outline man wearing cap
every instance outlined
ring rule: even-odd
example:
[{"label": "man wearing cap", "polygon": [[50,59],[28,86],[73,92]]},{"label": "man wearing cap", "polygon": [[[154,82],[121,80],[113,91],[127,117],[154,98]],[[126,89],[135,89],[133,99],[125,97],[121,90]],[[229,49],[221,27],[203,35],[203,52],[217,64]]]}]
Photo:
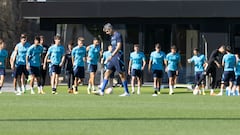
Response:
[{"label": "man wearing cap", "polygon": [[118,96],[130,96],[128,89],[128,84],[126,78],[125,71],[125,67],[123,59],[123,43],[122,36],[119,32],[115,31],[110,23],[108,23],[104,25],[103,30],[106,34],[111,36],[112,53],[110,57],[108,58],[107,63],[107,69],[104,76],[103,84],[101,90],[96,94],[103,96],[105,88],[108,83],[108,79],[111,73],[116,71],[119,72],[119,75],[121,79],[124,89],[125,92]]}]

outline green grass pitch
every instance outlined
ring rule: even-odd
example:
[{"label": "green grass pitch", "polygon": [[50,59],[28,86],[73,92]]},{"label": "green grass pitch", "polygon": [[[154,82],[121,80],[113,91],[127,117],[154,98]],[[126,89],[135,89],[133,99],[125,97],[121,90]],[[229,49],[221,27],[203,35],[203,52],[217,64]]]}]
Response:
[{"label": "green grass pitch", "polygon": [[118,97],[123,92],[123,88],[114,88],[114,93],[111,95],[106,95],[102,97],[93,95],[87,95],[86,86],[79,86],[80,92],[78,95],[71,95],[67,93],[66,86],[60,86],[58,90],[59,95],[54,95],[50,94],[50,87],[45,87],[46,95],[30,95],[29,92],[21,96],[17,96],[12,93],[4,93],[0,95],[0,135],[70,135],[74,134],[83,135],[166,135],[186,135],[190,134],[195,135],[236,135],[240,133],[239,125],[240,123],[240,97],[229,97],[225,96],[219,97],[212,97],[208,94],[205,96],[193,96],[192,93],[184,89],[175,89],[175,95],[169,96],[167,93],[168,89],[164,89],[161,95],[152,98],[152,87],[142,87],[142,95],[132,95],[129,97]]}]

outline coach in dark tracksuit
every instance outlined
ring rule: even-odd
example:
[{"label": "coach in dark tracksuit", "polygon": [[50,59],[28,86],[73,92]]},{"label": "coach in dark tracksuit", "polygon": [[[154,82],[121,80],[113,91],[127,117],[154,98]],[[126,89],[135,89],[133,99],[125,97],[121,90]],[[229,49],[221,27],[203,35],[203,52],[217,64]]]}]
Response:
[{"label": "coach in dark tracksuit", "polygon": [[73,47],[74,44],[71,40],[68,44],[68,49],[65,55],[64,69],[65,69],[68,81],[68,93],[72,93],[73,91],[73,87],[72,87],[74,83],[74,79],[73,68],[72,58],[71,54]]},{"label": "coach in dark tracksuit", "polygon": [[202,84],[201,83],[205,78],[207,74],[209,76],[211,73],[212,80],[210,86],[211,84],[211,88],[210,95],[214,95],[214,88],[216,87],[217,81],[216,79],[217,75],[217,69],[221,67],[221,57],[223,53],[224,55],[225,50],[225,46],[221,45],[223,46],[221,46],[217,49],[212,52],[205,68],[205,72],[204,73],[201,77],[197,84],[198,86]]}]

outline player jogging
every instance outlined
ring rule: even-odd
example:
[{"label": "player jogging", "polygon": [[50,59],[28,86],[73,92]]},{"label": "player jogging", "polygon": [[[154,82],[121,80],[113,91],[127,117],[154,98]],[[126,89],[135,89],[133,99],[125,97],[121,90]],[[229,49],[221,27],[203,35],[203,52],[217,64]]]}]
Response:
[{"label": "player jogging", "polygon": [[86,49],[87,53],[88,52],[87,56],[88,70],[90,75],[88,83],[88,87],[87,89],[89,95],[91,92],[92,91],[96,91],[95,86],[95,77],[96,73],[98,66],[97,68],[98,63],[101,53],[101,49],[99,44],[99,40],[96,38],[93,39],[93,44],[89,45]]},{"label": "player jogging", "polygon": [[29,72],[31,76],[30,84],[31,90],[31,94],[35,94],[33,87],[34,87],[34,81],[36,78],[37,82],[38,90],[38,94],[46,94],[43,91],[41,82],[40,77],[40,72],[41,60],[41,56],[43,52],[43,47],[39,44],[40,42],[40,37],[36,36],[34,39],[34,43],[28,50],[26,56],[26,67]]},{"label": "player jogging", "polygon": [[151,52],[150,57],[148,68],[149,72],[152,72],[153,76],[154,84],[153,86],[154,90],[154,94],[151,96],[156,96],[161,93],[160,92],[164,70],[164,60],[166,56],[166,55],[162,50],[161,52],[161,47],[159,43],[158,42],[155,46],[155,51]]},{"label": "player jogging", "polygon": [[[81,83],[85,77],[85,69],[84,69],[86,58],[86,46],[85,48],[83,41],[84,43],[84,39],[83,37],[79,37],[78,39],[77,46],[73,48],[71,55],[72,57],[73,68],[74,78],[75,76],[74,80],[74,84],[73,91],[74,94],[78,94],[78,89],[79,79]],[[90,94],[89,92],[88,94]]]},{"label": "player jogging", "polygon": [[[21,91],[23,93],[25,92],[25,88],[24,83],[22,85],[21,80],[21,78],[24,73],[25,78],[27,78],[29,73],[28,72],[26,68],[26,54],[28,49],[31,45],[27,42],[27,38],[26,35],[22,35],[20,39],[20,43],[18,43],[15,47],[15,52],[14,54],[12,63],[15,63],[16,61],[16,72],[15,76],[18,84],[17,93],[16,95],[21,95]],[[13,64],[11,64],[11,68],[14,69],[15,67],[15,65]]]},{"label": "player jogging", "polygon": [[177,54],[177,49],[175,45],[171,46],[171,52],[166,55],[165,64],[166,66],[167,64],[166,71],[168,73],[169,83],[169,95],[173,95],[174,93],[174,89],[173,91],[175,83],[175,78],[177,74],[177,72],[179,67],[182,68],[181,62],[181,58],[179,54],[178,52]]},{"label": "player jogging", "polygon": [[59,79],[59,76],[61,72],[61,68],[63,65],[65,56],[64,53],[65,55],[65,50],[63,46],[61,45],[60,44],[61,39],[59,35],[58,35],[54,37],[54,42],[56,43],[49,48],[44,60],[44,68],[42,69],[46,69],[46,63],[49,55],[50,57],[52,74],[51,72],[51,82],[52,90],[52,94],[57,94],[57,87]]}]

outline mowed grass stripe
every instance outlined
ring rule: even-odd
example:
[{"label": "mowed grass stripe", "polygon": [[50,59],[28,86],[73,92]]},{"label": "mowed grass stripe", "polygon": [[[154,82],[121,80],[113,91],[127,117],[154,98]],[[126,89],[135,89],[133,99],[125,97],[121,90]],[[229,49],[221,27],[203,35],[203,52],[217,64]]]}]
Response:
[{"label": "mowed grass stripe", "polygon": [[118,135],[125,134],[146,134],[150,135],[155,134],[225,134],[234,134],[239,133],[238,124],[240,120],[240,101],[239,97],[229,97],[225,96],[219,97],[212,97],[208,95],[204,96],[193,96],[191,92],[184,89],[175,89],[175,95],[171,96],[167,95],[168,89],[164,89],[162,94],[157,97],[152,97],[152,87],[142,87],[142,95],[132,95],[129,97],[119,97],[118,95],[123,92],[123,88],[114,88],[114,94],[102,97],[86,94],[86,86],[80,87],[80,95],[71,95],[67,94],[66,86],[60,86],[58,95],[52,95],[49,86],[45,89],[48,94],[44,95],[31,95],[28,93],[21,96],[16,96],[12,93],[4,93],[0,95],[0,130],[1,134],[86,134],[97,134],[101,135],[110,134]]}]

